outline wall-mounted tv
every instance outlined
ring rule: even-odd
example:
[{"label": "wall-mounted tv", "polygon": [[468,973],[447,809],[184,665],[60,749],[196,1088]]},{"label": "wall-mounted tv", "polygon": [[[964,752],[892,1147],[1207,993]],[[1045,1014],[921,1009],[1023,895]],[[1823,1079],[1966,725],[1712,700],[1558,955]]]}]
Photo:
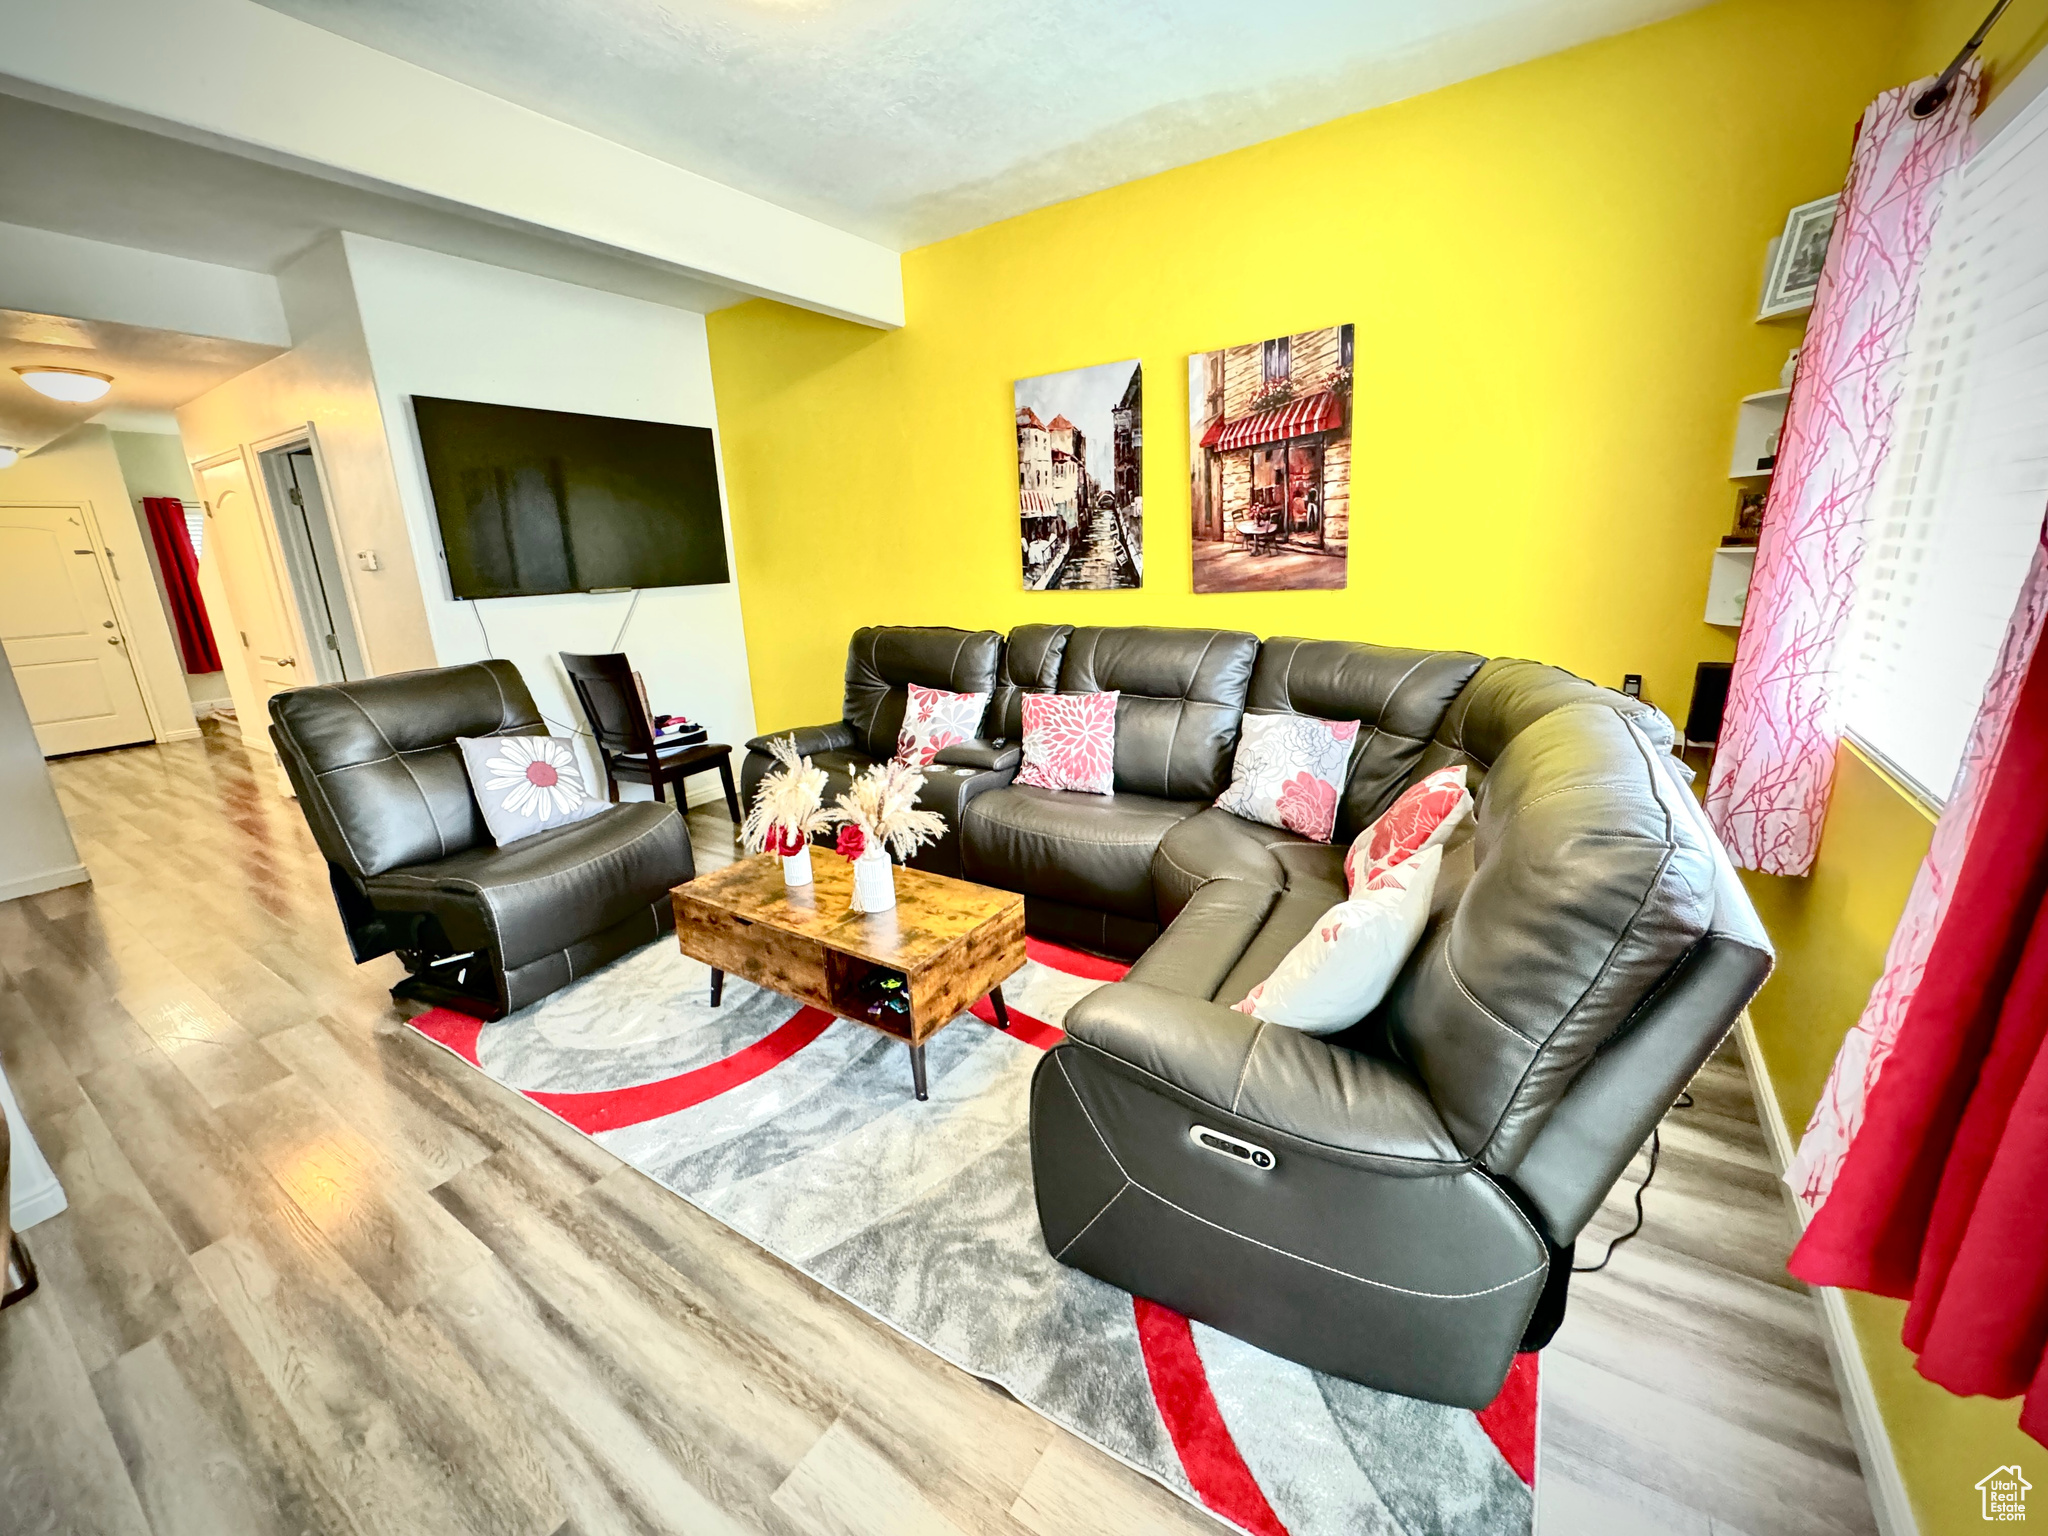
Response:
[{"label": "wall-mounted tv", "polygon": [[454,596],[465,599],[725,583],[729,577],[712,434],[707,428],[415,396],[411,398]]}]

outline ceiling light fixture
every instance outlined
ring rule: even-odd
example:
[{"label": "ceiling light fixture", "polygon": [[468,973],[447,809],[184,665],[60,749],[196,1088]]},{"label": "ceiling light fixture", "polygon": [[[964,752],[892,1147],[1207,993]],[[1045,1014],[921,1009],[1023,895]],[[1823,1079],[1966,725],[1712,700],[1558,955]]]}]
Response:
[{"label": "ceiling light fixture", "polygon": [[113,381],[110,376],[88,370],[40,365],[17,366],[14,370],[28,386],[47,397],[61,402],[78,404],[98,400],[110,391]]},{"label": "ceiling light fixture", "polygon": [[11,467],[19,458],[18,450],[10,446],[0,445],[0,469]]}]

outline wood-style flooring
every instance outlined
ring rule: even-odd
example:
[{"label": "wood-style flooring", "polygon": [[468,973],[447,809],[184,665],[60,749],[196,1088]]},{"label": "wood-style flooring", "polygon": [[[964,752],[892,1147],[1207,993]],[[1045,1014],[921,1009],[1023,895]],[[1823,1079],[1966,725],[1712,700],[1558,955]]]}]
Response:
[{"label": "wood-style flooring", "polygon": [[[315,1536],[595,1536],[619,1531],[814,1536],[1217,1532],[1215,1522],[987,1386],[923,1352],[401,1026],[387,995],[396,962],[350,963],[321,866],[296,807],[231,733],[59,762],[52,769],[94,884],[0,905],[0,1060],[72,1204],[26,1235],[44,1285],[0,1318],[0,1532],[7,1536]],[[1874,1530],[1809,1297],[1781,1269],[1792,1235],[1739,1061],[1724,1051],[1695,1082],[1696,1104],[1669,1117],[1646,1229],[1603,1273],[1578,1277],[1565,1330],[1544,1357],[1541,1528],[1548,1536],[1809,1536]],[[690,817],[701,865],[731,857],[732,827],[714,808]],[[1618,1232],[1632,1215],[1626,1187],[1609,1200],[1594,1236]]]}]

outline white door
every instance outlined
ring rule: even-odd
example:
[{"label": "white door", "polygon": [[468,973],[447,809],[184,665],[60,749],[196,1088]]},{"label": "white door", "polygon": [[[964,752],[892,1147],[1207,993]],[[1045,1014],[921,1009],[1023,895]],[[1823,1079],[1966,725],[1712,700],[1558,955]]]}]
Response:
[{"label": "white door", "polygon": [[105,581],[84,509],[74,505],[0,506],[0,634],[44,755],[86,751],[154,740],[154,732]]},{"label": "white door", "polygon": [[229,634],[216,633],[216,639],[240,646],[251,687],[256,691],[254,718],[242,723],[246,739],[260,742],[267,727],[269,698],[275,693],[318,680],[300,672],[297,632],[291,622],[282,580],[265,533],[264,517],[240,456],[196,471],[209,520],[209,544],[217,553],[235,628]]}]

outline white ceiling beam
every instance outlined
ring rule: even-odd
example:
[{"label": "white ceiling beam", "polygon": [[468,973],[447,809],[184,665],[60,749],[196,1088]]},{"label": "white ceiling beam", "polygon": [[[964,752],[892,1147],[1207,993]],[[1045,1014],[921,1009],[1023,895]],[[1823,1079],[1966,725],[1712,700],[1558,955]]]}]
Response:
[{"label": "white ceiling beam", "polygon": [[269,275],[13,224],[0,224],[0,308],[93,321],[103,321],[286,348],[291,341],[276,279]]},{"label": "white ceiling beam", "polygon": [[900,261],[895,251],[244,0],[0,0],[0,70],[46,99],[341,181],[464,210],[487,220],[550,233],[696,275],[724,286],[880,327],[903,322]]}]

